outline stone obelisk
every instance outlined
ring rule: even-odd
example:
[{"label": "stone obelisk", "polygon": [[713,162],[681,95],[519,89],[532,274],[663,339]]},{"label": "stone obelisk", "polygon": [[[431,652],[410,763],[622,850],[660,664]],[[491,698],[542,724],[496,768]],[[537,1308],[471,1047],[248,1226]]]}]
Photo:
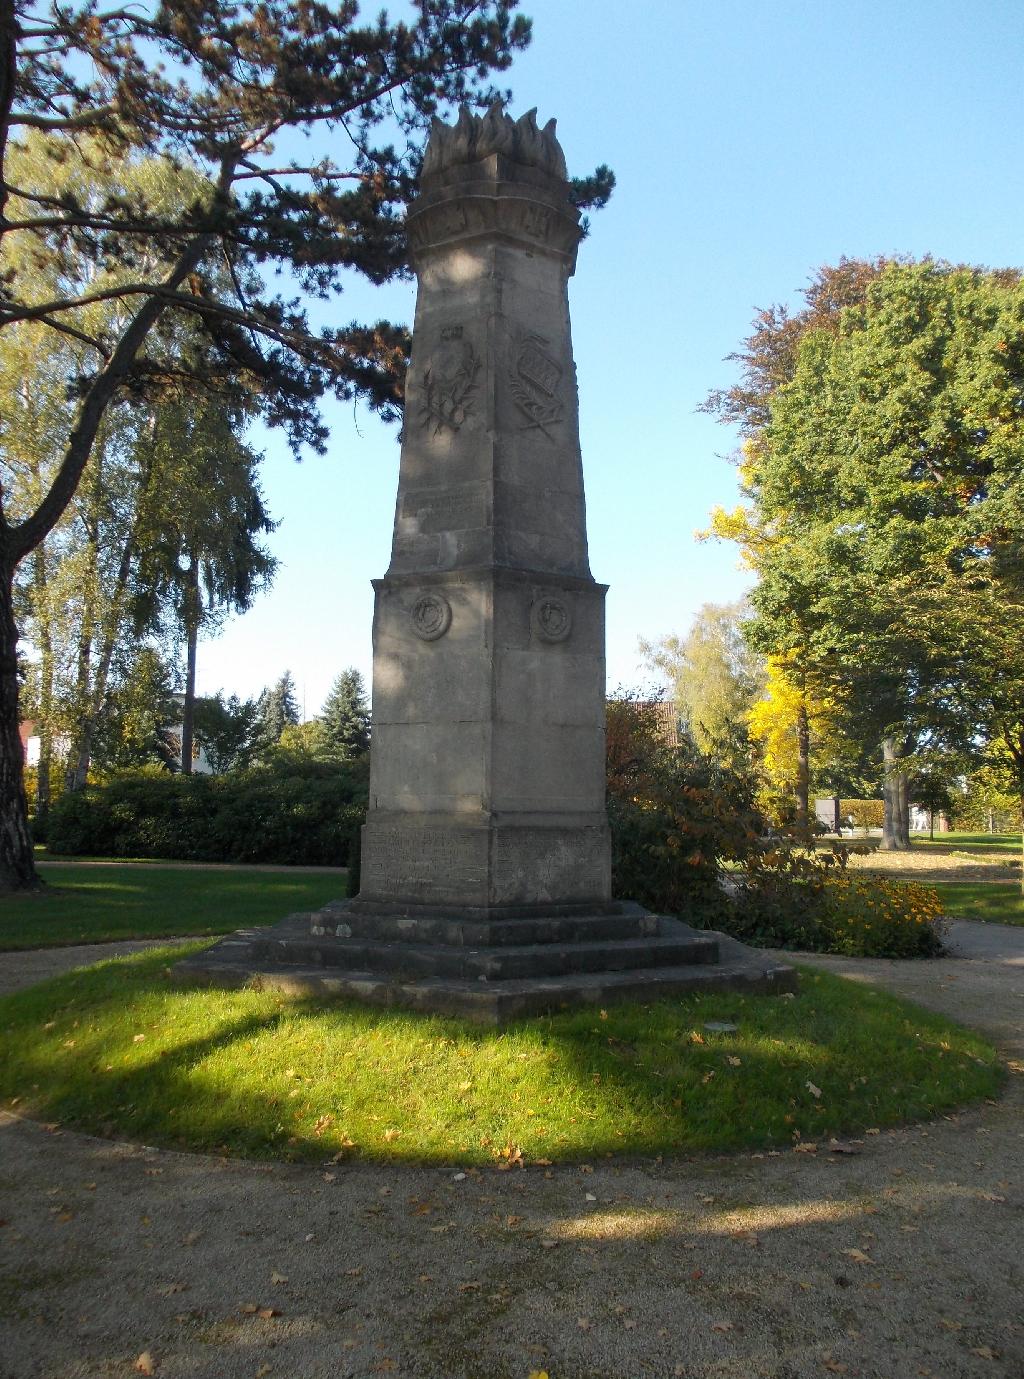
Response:
[{"label": "stone obelisk", "polygon": [[375,585],[372,749],[369,817],[362,834],[361,892],[353,908],[469,913],[480,918],[582,909],[595,913],[610,902],[610,858],[604,782],[604,594],[590,573],[567,288],[582,235],[553,121],[539,130],[533,111],[515,122],[496,105],[481,119],[464,110],[454,128],[435,121],[408,226],[418,288],[390,569]]},{"label": "stone obelisk", "polygon": [[373,715],[369,815],[362,834],[361,893],[265,928],[242,930],[175,966],[179,976],[225,986],[251,983],[303,998],[348,998],[456,1014],[496,1023],[581,1002],[592,1004],[728,986],[749,990],[786,990],[794,973],[730,940],[610,897],[610,849],[605,807],[603,587],[589,570],[567,287],[581,233],[553,123],[539,130],[532,112],[515,123],[497,106],[481,118],[463,112],[454,128],[434,123],[418,197],[409,214],[409,236],[419,283],[390,568],[375,584]]}]

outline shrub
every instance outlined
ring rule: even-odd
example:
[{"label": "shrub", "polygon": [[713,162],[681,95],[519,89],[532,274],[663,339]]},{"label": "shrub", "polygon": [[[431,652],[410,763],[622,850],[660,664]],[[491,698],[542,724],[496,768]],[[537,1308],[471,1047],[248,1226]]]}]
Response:
[{"label": "shrub", "polygon": [[846,872],[844,856],[837,853],[830,867],[824,857],[774,861],[749,869],[746,882],[738,889],[726,927],[733,936],[758,945],[859,956],[900,958],[937,956],[942,950],[941,904],[935,891],[924,886]]},{"label": "shrub", "polygon": [[614,895],[634,900],[656,911],[682,915],[693,922],[706,922],[720,916],[727,904],[719,879],[723,864],[741,860],[756,849],[763,822],[754,802],[755,780],[703,753],[686,737],[679,745],[666,745],[662,739],[659,716],[651,704],[635,696],[618,698],[608,704],[608,810],[612,839],[612,882]]},{"label": "shrub", "polygon": [[125,774],[62,798],[51,810],[48,834],[49,848],[53,853],[124,857],[134,856],[193,861],[322,865],[346,865],[352,835],[366,813],[361,783],[338,768],[305,776],[257,769],[217,777],[172,775],[166,772]]}]

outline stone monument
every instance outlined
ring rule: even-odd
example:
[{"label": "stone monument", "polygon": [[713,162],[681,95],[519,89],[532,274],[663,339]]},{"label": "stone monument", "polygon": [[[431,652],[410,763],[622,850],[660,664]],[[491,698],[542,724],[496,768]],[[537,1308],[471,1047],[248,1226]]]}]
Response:
[{"label": "stone monument", "polygon": [[495,106],[480,120],[463,111],[454,129],[435,121],[408,230],[419,285],[390,569],[376,585],[370,812],[363,832],[360,907],[446,907],[485,918],[582,906],[592,911],[610,903],[610,854],[604,783],[604,595],[589,568],[567,285],[575,266],[580,217],[568,196],[565,165],[552,122],[540,130],[532,112],[516,122]]},{"label": "stone monument", "polygon": [[727,984],[772,990],[790,986],[793,975],[732,942],[612,899],[609,831],[605,812],[604,587],[590,573],[568,297],[581,231],[553,121],[539,129],[532,111],[515,122],[496,104],[482,118],[463,110],[454,128],[435,120],[407,230],[418,287],[390,568],[375,587],[372,742],[369,812],[362,834],[360,895],[313,914],[294,916],[269,931],[244,931],[178,968],[204,980],[228,982],[253,979],[295,992],[344,995],[466,1013],[492,1021],[569,1004]]}]

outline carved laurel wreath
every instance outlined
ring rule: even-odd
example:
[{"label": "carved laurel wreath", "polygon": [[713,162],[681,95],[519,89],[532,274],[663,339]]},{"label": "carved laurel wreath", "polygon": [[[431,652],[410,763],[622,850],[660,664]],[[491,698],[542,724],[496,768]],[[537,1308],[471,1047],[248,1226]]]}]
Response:
[{"label": "carved laurel wreath", "polygon": [[477,376],[481,365],[471,342],[466,341],[458,364],[449,373],[440,374],[432,364],[424,371],[421,416],[424,425],[434,421],[434,435],[438,435],[446,426],[456,432],[466,419],[470,397],[476,386]]},{"label": "carved laurel wreath", "polygon": [[427,642],[437,640],[447,632],[452,620],[452,611],[447,599],[437,592],[420,595],[410,611],[412,626],[417,635]]}]

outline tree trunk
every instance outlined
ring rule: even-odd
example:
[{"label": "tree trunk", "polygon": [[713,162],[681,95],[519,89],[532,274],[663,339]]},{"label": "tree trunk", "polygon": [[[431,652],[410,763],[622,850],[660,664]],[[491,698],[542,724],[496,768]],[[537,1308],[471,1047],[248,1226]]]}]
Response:
[{"label": "tree trunk", "polygon": [[193,770],[194,714],[197,646],[200,616],[199,601],[199,571],[198,560],[193,556],[189,565],[188,582],[185,594],[187,649],[185,689],[182,718],[181,749],[181,769],[184,774],[191,775]]},{"label": "tree trunk", "polygon": [[24,783],[24,757],[19,728],[20,722],[17,665],[18,632],[13,609],[13,569],[6,564],[0,570],[0,893],[37,888],[42,884],[36,871]]},{"label": "tree trunk", "polygon": [[806,698],[801,696],[797,712],[797,762],[795,788],[796,802],[796,828],[799,838],[806,843],[810,841],[809,783],[810,776],[809,757],[809,725]]},{"label": "tree trunk", "polygon": [[69,754],[65,774],[65,790],[70,793],[83,789],[86,784],[91,757],[91,744],[93,725],[89,687],[89,677],[92,648],[91,643],[91,626],[92,618],[91,605],[87,605],[83,618],[83,628],[78,650],[78,670],[76,680],[76,703],[82,706],[79,731],[77,741],[73,742]]},{"label": "tree trunk", "polygon": [[884,807],[883,832],[880,850],[910,851],[909,824],[909,776],[898,769],[901,756],[894,739],[888,738],[882,742],[883,760],[882,786]]},{"label": "tree trunk", "polygon": [[[81,627],[79,631],[74,705],[79,725],[78,732],[69,752],[65,775],[65,789],[70,793],[83,789],[86,785],[91,756],[92,720],[92,662],[98,593],[100,585],[97,524],[91,523],[86,527],[89,562],[83,590]],[[102,484],[102,466],[97,462],[91,485],[94,506]]]},{"label": "tree trunk", "polygon": [[74,746],[68,769],[68,789],[84,789],[91,761],[91,747],[97,724],[104,704],[111,665],[121,625],[125,594],[136,546],[136,532],[134,526],[124,544],[106,614],[105,624],[101,619],[102,641],[85,712],[82,718],[78,743]]},{"label": "tree trunk", "polygon": [[46,598],[47,571],[46,566],[46,546],[44,541],[33,553],[33,588],[36,622],[36,636],[40,653],[39,678],[39,722],[37,726],[40,745],[39,761],[37,771],[35,815],[37,823],[37,834],[45,827],[51,800],[51,776],[53,753],[53,688],[54,666],[53,642],[49,608]]}]

